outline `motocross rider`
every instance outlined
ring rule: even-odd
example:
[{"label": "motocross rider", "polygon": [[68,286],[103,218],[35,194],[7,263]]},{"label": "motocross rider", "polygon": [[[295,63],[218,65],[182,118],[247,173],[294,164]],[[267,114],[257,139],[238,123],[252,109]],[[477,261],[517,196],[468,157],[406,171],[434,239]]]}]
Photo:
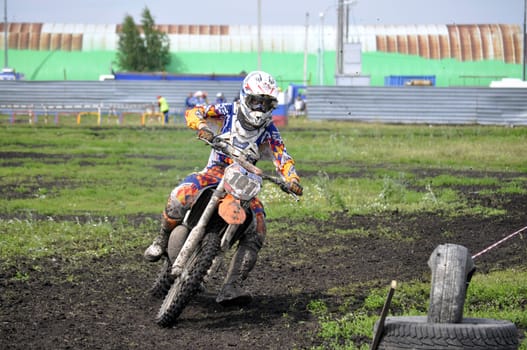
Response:
[{"label": "motocross rider", "polygon": [[[228,140],[238,147],[249,149],[254,163],[268,155],[286,182],[288,190],[300,196],[303,192],[294,164],[294,160],[287,152],[279,131],[272,121],[272,112],[277,107],[279,90],[274,78],[268,73],[261,71],[253,71],[248,74],[243,81],[238,102],[196,106],[186,111],[185,116],[188,127],[198,131],[198,137],[210,141],[216,136]],[[185,213],[193,203],[200,190],[210,185],[218,183],[223,176],[224,168],[233,160],[212,149],[207,166],[202,171],[190,174],[170,193],[162,216],[160,234],[146,250],[144,254],[145,260],[153,262],[158,261],[166,251],[170,232],[182,222]],[[251,301],[251,296],[242,289],[242,284],[255,265],[258,253],[263,245],[266,233],[265,216],[263,205],[257,197],[250,202],[250,207],[254,214],[256,225],[240,240],[233,256],[221,290],[215,300],[222,305],[243,304]]]}]

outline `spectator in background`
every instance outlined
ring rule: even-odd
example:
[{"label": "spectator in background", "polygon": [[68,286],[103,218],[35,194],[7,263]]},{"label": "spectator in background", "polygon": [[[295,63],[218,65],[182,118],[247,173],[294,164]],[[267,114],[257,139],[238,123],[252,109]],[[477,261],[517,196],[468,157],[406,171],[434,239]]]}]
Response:
[{"label": "spectator in background", "polygon": [[216,100],[215,102],[216,104],[225,103],[227,102],[223,93],[222,92],[218,92],[216,95]]},{"label": "spectator in background", "polygon": [[199,95],[198,96],[198,104],[201,105],[208,105],[209,103],[208,99],[208,95],[206,91],[199,91],[197,92],[201,94]]},{"label": "spectator in background", "polygon": [[208,104],[207,95],[207,93],[200,90],[198,90],[193,94],[192,98],[190,98],[189,102],[190,108],[192,108],[198,105],[203,105]]},{"label": "spectator in background", "polygon": [[185,109],[193,108],[195,105],[193,99],[193,94],[194,93],[190,92],[189,93],[185,100]]},{"label": "spectator in background", "polygon": [[169,118],[169,106],[166,100],[163,96],[157,96],[158,105],[160,113],[162,113],[164,116],[164,124],[168,124]]},{"label": "spectator in background", "polygon": [[295,100],[294,103],[295,116],[297,116],[305,114],[306,107],[305,102],[300,95],[298,95]]}]

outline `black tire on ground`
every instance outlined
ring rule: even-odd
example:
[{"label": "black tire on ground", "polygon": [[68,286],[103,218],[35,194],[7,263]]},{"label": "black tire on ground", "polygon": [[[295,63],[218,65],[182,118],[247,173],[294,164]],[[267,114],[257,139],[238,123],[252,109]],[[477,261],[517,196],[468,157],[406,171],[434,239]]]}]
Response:
[{"label": "black tire on ground", "polygon": [[171,274],[171,267],[183,245],[188,235],[189,229],[182,225],[178,225],[172,231],[168,242],[167,253],[169,257],[163,256],[163,264],[157,277],[150,289],[149,294],[156,298],[164,298],[170,289],[174,280]]},{"label": "black tire on ground", "polygon": [[428,260],[428,264],[432,271],[431,283],[430,300],[428,315],[428,322],[433,323],[459,323],[463,318],[463,311],[468,284],[474,270],[474,263],[466,247],[454,244],[446,244],[437,246]]},{"label": "black tire on ground", "polygon": [[[495,349],[506,350],[518,350],[518,331],[515,325],[509,321],[489,319],[471,318],[464,318],[461,323],[428,323],[426,316],[402,316],[400,317],[386,317],[383,334],[379,343],[378,349],[389,350],[409,349],[422,350],[451,350],[460,349],[483,350]],[[378,320],[374,328],[375,333],[378,326]]]},{"label": "black tire on ground", "polygon": [[198,247],[189,260],[184,268],[183,274],[175,280],[167,294],[160,308],[156,317],[156,323],[163,327],[171,327],[176,323],[177,319],[191,300],[200,290],[201,285],[219,249],[220,241],[218,234],[214,233],[208,233],[205,236],[200,247]]},{"label": "black tire on ground", "polygon": [[162,257],[163,261],[158,275],[156,279],[149,290],[149,294],[156,298],[160,299],[165,297],[174,281],[174,279],[171,275],[171,267],[172,265],[166,257]]}]

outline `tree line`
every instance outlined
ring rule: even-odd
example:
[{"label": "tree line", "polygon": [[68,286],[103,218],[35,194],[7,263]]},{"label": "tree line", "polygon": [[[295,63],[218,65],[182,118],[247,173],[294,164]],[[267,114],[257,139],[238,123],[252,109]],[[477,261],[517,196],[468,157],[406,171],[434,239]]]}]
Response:
[{"label": "tree line", "polygon": [[132,72],[154,72],[165,71],[171,60],[170,51],[170,43],[167,34],[160,31],[155,28],[155,22],[149,10],[146,6],[141,14],[141,24],[139,27],[135,22],[132,16],[126,15],[122,24],[122,28],[118,35],[119,39],[118,41],[117,62],[120,70]]}]

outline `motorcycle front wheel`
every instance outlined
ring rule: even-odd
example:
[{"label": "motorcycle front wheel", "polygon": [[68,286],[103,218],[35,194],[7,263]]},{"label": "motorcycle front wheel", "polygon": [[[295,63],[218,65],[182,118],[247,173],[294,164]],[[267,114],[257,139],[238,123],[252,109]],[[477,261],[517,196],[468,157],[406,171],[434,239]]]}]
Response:
[{"label": "motorcycle front wheel", "polygon": [[217,233],[207,233],[201,244],[192,255],[185,266],[181,275],[175,280],[167,294],[160,308],[156,317],[156,323],[163,327],[169,327],[173,326],[184,309],[192,299],[199,291],[201,285],[219,250],[220,244],[220,239]]}]

